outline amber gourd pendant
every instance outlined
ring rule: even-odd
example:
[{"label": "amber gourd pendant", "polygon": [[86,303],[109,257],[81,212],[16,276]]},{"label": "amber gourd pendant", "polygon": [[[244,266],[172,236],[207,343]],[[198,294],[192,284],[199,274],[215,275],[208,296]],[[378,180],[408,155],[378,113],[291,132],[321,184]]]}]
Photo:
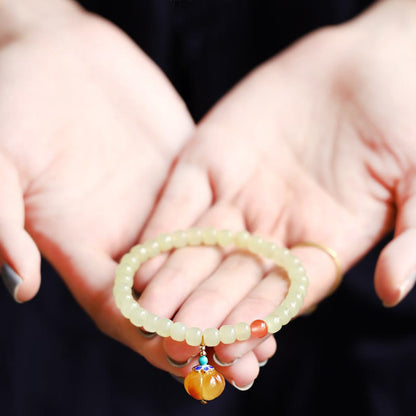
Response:
[{"label": "amber gourd pendant", "polygon": [[185,377],[184,384],[185,389],[189,395],[205,404],[209,401],[215,399],[224,391],[225,385],[225,380],[222,374],[217,371],[214,367],[209,364],[205,349],[205,345],[201,343],[200,350],[199,364],[193,367],[190,373]]}]

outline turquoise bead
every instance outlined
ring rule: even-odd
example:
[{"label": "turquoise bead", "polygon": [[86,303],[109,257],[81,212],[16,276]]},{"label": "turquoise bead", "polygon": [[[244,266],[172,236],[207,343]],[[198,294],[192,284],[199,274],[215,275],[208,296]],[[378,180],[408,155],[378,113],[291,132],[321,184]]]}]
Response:
[{"label": "turquoise bead", "polygon": [[199,364],[202,365],[202,366],[207,364],[208,362],[208,358],[205,356],[200,356],[199,359]]}]

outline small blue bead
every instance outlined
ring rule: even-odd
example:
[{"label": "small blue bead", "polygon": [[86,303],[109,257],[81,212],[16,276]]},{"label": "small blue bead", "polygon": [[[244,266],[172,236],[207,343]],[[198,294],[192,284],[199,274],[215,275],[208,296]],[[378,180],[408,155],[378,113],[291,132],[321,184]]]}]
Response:
[{"label": "small blue bead", "polygon": [[201,364],[202,366],[207,364],[208,362],[208,358],[205,356],[200,356],[199,359],[200,366]]}]

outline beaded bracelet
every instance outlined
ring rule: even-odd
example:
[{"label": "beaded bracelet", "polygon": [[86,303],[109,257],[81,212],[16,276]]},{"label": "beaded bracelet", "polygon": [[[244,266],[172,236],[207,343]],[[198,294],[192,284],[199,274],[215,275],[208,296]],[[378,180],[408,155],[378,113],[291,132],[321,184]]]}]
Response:
[{"label": "beaded bracelet", "polygon": [[[192,228],[185,231],[180,230],[169,234],[163,234],[154,239],[135,246],[126,254],[122,258],[116,269],[116,276],[113,292],[116,304],[123,314],[132,324],[149,332],[153,332],[163,337],[170,337],[176,341],[184,341],[191,346],[200,346],[199,365],[195,366],[185,379],[185,388],[190,395],[204,403],[219,396],[224,389],[225,384],[224,377],[208,364],[205,347],[214,347],[220,343],[230,344],[236,341],[243,341],[253,337],[261,338],[268,334],[275,334],[298,313],[303,303],[308,287],[308,280],[306,272],[299,259],[286,248],[279,247],[275,244],[255,235],[251,235],[248,231],[233,232],[229,230],[218,230],[210,227],[204,229]],[[212,328],[202,329],[195,327],[187,327],[184,323],[176,322],[149,312],[142,308],[134,298],[132,291],[134,276],[141,264],[160,253],[188,246],[202,245],[226,247],[233,244],[236,248],[246,250],[251,253],[270,259],[285,270],[290,281],[290,285],[286,297],[282,302],[273,312],[263,319],[255,319],[251,324],[240,322],[233,325],[224,325],[219,328]]]}]

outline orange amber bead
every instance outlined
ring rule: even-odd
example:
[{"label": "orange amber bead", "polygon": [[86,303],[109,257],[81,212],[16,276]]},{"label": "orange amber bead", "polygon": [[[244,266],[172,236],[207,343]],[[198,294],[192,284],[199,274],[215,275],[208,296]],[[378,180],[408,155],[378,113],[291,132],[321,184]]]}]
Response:
[{"label": "orange amber bead", "polygon": [[184,382],[184,386],[188,394],[194,398],[203,402],[212,400],[219,396],[223,391],[225,387],[225,380],[221,373],[217,372],[212,366],[207,364],[208,365],[200,365],[193,367],[192,371],[187,375]]},{"label": "orange amber bead", "polygon": [[250,326],[252,336],[257,338],[261,338],[268,334],[268,328],[266,322],[262,320],[258,319],[258,320],[253,321]]}]

